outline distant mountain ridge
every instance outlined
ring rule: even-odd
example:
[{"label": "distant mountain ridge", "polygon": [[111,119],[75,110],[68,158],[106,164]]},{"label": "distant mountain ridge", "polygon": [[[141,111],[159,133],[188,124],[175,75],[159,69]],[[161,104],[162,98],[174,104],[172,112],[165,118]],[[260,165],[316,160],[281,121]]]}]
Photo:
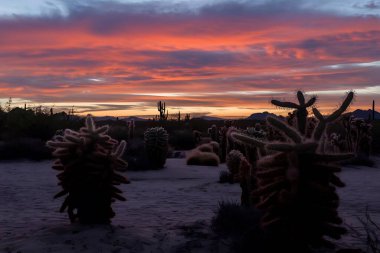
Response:
[{"label": "distant mountain ridge", "polygon": [[[358,109],[350,113],[355,117],[357,118],[368,119],[370,117],[371,120],[372,118],[372,111],[371,109],[367,110]],[[380,113],[376,111],[375,112],[375,119],[380,119]]]},{"label": "distant mountain ridge", "polygon": [[95,121],[116,121],[117,119],[121,121],[132,121],[130,120],[139,121],[147,121],[147,119],[141,118],[134,116],[123,117],[105,116],[96,116],[94,117],[93,117]]},{"label": "distant mountain ridge", "polygon": [[212,121],[213,120],[225,120],[222,118],[210,116],[201,116],[199,117],[195,117],[192,119],[200,119]]},{"label": "distant mountain ridge", "polygon": [[254,113],[252,114],[248,117],[245,119],[252,120],[267,120],[265,119],[269,116],[276,117],[278,117],[278,115],[264,111],[266,112],[258,113]]}]

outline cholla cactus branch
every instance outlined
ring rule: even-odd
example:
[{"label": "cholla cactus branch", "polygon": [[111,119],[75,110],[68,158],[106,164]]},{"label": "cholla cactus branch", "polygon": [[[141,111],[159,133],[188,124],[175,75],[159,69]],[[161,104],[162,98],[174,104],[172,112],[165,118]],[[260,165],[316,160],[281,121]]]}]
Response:
[{"label": "cholla cactus branch", "polygon": [[267,117],[267,122],[273,127],[277,129],[287,137],[296,143],[301,143],[302,139],[302,137],[296,130],[292,128],[284,122],[276,118],[272,117],[268,116],[270,117]]},{"label": "cholla cactus branch", "polygon": [[235,132],[231,134],[231,137],[236,141],[244,144],[247,145],[255,147],[264,148],[266,144],[266,143],[255,138],[247,136],[247,135],[239,133],[240,132]]},{"label": "cholla cactus branch", "polygon": [[313,112],[316,117],[319,121],[317,126],[314,131],[313,135],[313,139],[317,141],[319,141],[321,138],[324,132],[327,125],[328,124],[335,121],[337,119],[342,115],[344,111],[346,111],[352,101],[354,97],[354,93],[353,92],[349,92],[347,96],[339,108],[329,116],[325,117],[321,114],[317,108],[313,108]]}]

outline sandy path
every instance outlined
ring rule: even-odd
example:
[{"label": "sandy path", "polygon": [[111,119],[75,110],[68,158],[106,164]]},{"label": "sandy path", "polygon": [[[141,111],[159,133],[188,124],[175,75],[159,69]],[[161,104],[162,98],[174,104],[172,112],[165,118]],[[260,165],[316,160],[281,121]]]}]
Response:
[{"label": "sandy path", "polygon": [[[0,163],[0,252],[188,252],[209,252],[221,246],[210,245],[211,240],[198,241],[196,236],[210,236],[208,226],[219,201],[239,201],[240,189],[238,185],[218,184],[219,171],[225,169],[224,165],[218,168],[210,167],[186,166],[184,159],[169,159],[165,170],[144,172],[127,172],[133,184],[121,186],[128,201],[114,203],[116,214],[111,226],[84,227],[70,224],[66,214],[57,212],[62,200],[53,200],[52,196],[59,190],[55,176],[56,172],[50,169],[50,161],[34,163],[26,162]],[[364,216],[365,207],[369,205],[372,218],[380,224],[380,168],[367,168],[346,167],[340,176],[348,186],[339,190],[341,201],[340,213],[347,223],[360,228],[356,216]],[[347,237],[344,242],[357,243],[353,238]],[[186,238],[185,233],[193,235]],[[376,163],[380,165],[380,157]]]}]

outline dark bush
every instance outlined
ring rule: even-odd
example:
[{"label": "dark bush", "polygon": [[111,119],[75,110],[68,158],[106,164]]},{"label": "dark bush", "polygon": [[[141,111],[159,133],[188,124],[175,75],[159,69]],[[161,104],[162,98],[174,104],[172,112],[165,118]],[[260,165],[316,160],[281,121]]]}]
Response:
[{"label": "dark bush", "polygon": [[51,159],[52,157],[49,149],[46,147],[45,142],[40,139],[32,138],[20,138],[16,139],[10,140],[0,142],[0,160],[6,160],[25,159],[34,160],[39,161],[37,160]]},{"label": "dark bush", "polygon": [[186,129],[184,130],[176,130],[172,132],[169,136],[169,143],[174,149],[179,150],[189,150],[194,148],[196,144],[196,142],[193,134],[191,130]]}]

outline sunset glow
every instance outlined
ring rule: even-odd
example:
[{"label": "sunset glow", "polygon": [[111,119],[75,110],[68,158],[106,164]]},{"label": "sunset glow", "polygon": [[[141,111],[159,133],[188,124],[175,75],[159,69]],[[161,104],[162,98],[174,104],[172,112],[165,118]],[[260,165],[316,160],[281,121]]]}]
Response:
[{"label": "sunset glow", "polygon": [[277,1],[261,0],[241,1],[235,0],[215,1],[115,1],[62,1],[16,1],[4,0],[0,9],[0,101],[2,105],[12,96],[15,105],[26,103],[30,106],[42,105],[64,110],[75,106],[78,113],[84,114],[124,116],[157,114],[156,104],[158,100],[165,101],[170,113],[197,113],[216,116],[233,117],[247,116],[255,112],[269,111],[280,113],[285,113],[269,104],[270,99],[294,99],[294,91],[301,89],[310,95],[323,95],[317,105],[324,112],[332,111],[348,90],[354,90],[358,95],[352,108],[369,109],[373,99],[380,100],[380,1],[343,1],[281,0]]}]

